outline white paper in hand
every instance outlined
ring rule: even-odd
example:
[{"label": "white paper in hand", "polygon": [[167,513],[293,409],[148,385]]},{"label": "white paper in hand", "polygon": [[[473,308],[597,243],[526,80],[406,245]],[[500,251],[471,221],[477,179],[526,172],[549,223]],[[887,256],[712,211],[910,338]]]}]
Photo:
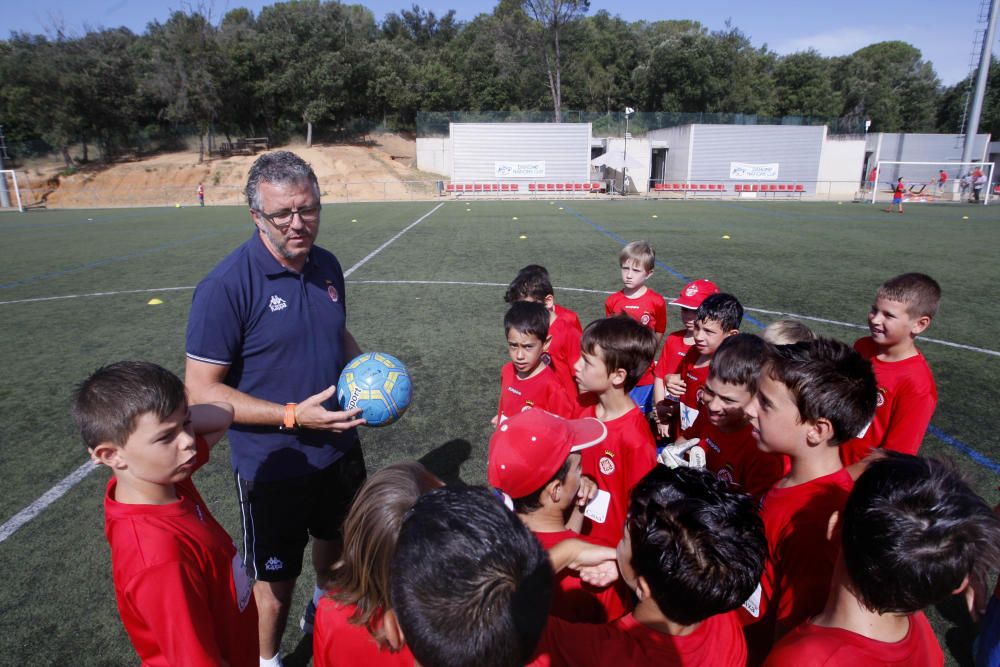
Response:
[{"label": "white paper in hand", "polygon": [[603,524],[606,520],[611,497],[610,493],[604,490],[598,489],[597,494],[586,506],[584,512],[584,516],[595,522]]},{"label": "white paper in hand", "polygon": [[679,403],[680,409],[680,427],[683,431],[689,429],[694,423],[699,413],[698,409],[692,408],[681,402]]}]

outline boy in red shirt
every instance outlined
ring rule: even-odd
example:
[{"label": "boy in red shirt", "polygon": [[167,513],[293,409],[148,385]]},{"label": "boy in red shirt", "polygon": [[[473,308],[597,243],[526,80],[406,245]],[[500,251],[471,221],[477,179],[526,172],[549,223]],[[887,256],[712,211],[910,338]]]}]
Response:
[{"label": "boy in red shirt", "polygon": [[586,666],[645,667],[649,665],[696,667],[743,667],[747,660],[746,646],[736,612],[742,599],[753,590],[763,567],[767,547],[754,501],[701,469],[654,467],[633,490],[625,533],[618,547],[618,562],[622,577],[639,599],[634,612],[609,625],[573,624],[550,618],[535,658],[529,667]]},{"label": "boy in red shirt", "polygon": [[540,408],[565,417],[572,417],[576,411],[575,404],[568,396],[553,372],[542,360],[549,343],[549,315],[544,306],[536,302],[521,301],[513,304],[505,315],[504,324],[511,362],[505,365],[501,372],[501,391],[497,415],[493,421],[494,427],[514,415],[531,408]]},{"label": "boy in red shirt", "polygon": [[544,305],[549,314],[549,334],[551,338],[547,352],[543,356],[543,360],[555,373],[569,396],[575,398],[578,394],[574,373],[574,368],[579,355],[582,327],[576,312],[555,303],[554,294],[549,275],[545,267],[538,265],[528,265],[520,270],[515,278],[511,282],[505,294],[505,301],[510,304],[520,301],[534,301]]},{"label": "boy in red shirt", "polygon": [[725,338],[737,334],[742,320],[743,308],[737,299],[730,294],[721,293],[708,296],[696,311],[695,320],[694,345],[681,361],[678,374],[666,377],[666,389],[673,396],[679,398],[679,427],[678,440],[694,437],[691,430],[700,409],[699,391],[707,379],[712,356]]},{"label": "boy in red shirt", "polygon": [[920,610],[962,591],[971,579],[996,567],[1000,550],[1000,520],[969,487],[954,468],[937,461],[888,451],[885,456],[874,459],[856,482],[838,523],[830,522],[831,537],[839,539],[841,550],[835,568],[829,596],[824,610],[789,633],[775,647],[765,663],[768,667],[810,667],[822,665],[849,665],[853,667],[941,667],[945,659],[929,622]]},{"label": "boy in red shirt", "polygon": [[892,278],[879,287],[868,317],[870,336],[857,340],[853,346],[865,358],[870,360],[878,383],[878,401],[874,420],[859,436],[844,445],[841,456],[846,466],[863,459],[872,449],[880,447],[909,454],[917,454],[937,403],[936,385],[926,360],[915,344],[915,338],[928,328],[937,310],[941,292],[937,282],[925,274],[907,273]]},{"label": "boy in red shirt", "polygon": [[667,393],[665,378],[678,373],[681,361],[694,344],[694,326],[697,309],[709,295],[720,293],[718,287],[712,282],[706,279],[698,279],[686,285],[677,298],[668,304],[680,307],[683,328],[667,335],[665,343],[653,371],[654,379],[653,397],[655,409],[653,414],[659,438],[667,439],[676,434],[677,398]]},{"label": "boy in red shirt", "polygon": [[[666,303],[662,296],[645,285],[647,281],[652,275],[655,265],[655,251],[647,241],[635,241],[626,245],[619,254],[619,262],[624,289],[609,296],[605,303],[605,316],[609,317],[623,312],[656,334],[654,358],[662,343],[667,324]],[[653,376],[652,363],[644,369],[640,378],[635,387],[630,390],[630,396],[640,408],[644,416],[652,411]]]},{"label": "boy in red shirt", "polygon": [[776,639],[824,607],[837,550],[831,548],[825,531],[831,515],[842,509],[854,482],[840,461],[838,444],[848,439],[869,421],[875,409],[876,383],[869,363],[844,343],[822,338],[813,341],[772,347],[759,375],[754,400],[745,408],[761,451],[788,456],[789,472],[763,497],[761,514],[769,547],[769,556],[759,590],[744,604],[744,621],[755,624],[747,629],[751,664],[760,664]]},{"label": "boy in red shirt", "polygon": [[576,367],[576,376],[581,392],[593,392],[598,403],[586,411],[584,416],[593,416],[604,422],[609,434],[602,446],[583,451],[582,462],[584,474],[596,480],[599,493],[586,509],[582,533],[607,546],[615,546],[621,538],[629,495],[633,486],[655,465],[655,444],[647,421],[628,393],[651,363],[656,347],[656,338],[652,331],[629,317],[621,315],[592,322],[584,331],[581,343],[581,356]]},{"label": "boy in red shirt", "polygon": [[694,436],[700,440],[698,446],[705,454],[706,468],[720,479],[759,500],[784,475],[784,460],[780,455],[764,452],[758,448],[745,411],[756,390],[757,375],[767,354],[766,343],[757,335],[740,333],[725,339],[712,357],[708,379],[701,391],[701,409],[692,430]]},{"label": "boy in red shirt", "polygon": [[73,416],[94,461],[112,469],[105,496],[105,531],[111,550],[114,585],[120,617],[143,665],[257,666],[258,658],[257,613],[250,582],[232,540],[212,516],[190,477],[208,460],[210,447],[221,439],[233,418],[233,407],[225,402],[188,406],[182,381],[169,371],[149,362],[121,362],[99,369],[79,386],[74,399]]},{"label": "boy in red shirt", "polygon": [[[595,489],[593,481],[582,476],[581,451],[603,442],[608,433],[606,427],[597,419],[566,420],[543,410],[530,410],[506,420],[494,433],[489,442],[488,483],[505,495],[518,516],[547,551],[566,540],[578,537],[583,518],[582,507]],[[599,588],[584,584],[577,573],[564,569],[556,575],[550,614],[568,621],[602,623],[619,618],[631,609],[629,594],[619,586]]]}]

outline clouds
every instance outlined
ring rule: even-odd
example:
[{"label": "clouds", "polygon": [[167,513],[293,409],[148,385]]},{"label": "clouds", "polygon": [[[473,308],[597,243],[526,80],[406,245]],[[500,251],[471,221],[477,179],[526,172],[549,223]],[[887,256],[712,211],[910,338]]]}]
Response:
[{"label": "clouds", "polygon": [[850,54],[867,45],[885,40],[884,31],[880,33],[874,30],[864,28],[845,26],[804,36],[781,39],[771,47],[779,54],[785,54],[814,49],[824,56],[834,56]]}]

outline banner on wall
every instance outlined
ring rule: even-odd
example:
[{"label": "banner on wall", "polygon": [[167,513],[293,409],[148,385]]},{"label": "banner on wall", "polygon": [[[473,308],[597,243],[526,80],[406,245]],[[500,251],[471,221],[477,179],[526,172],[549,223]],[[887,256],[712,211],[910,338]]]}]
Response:
[{"label": "banner on wall", "polygon": [[495,178],[537,178],[545,176],[545,161],[512,162],[506,161],[495,161]]},{"label": "banner on wall", "polygon": [[779,171],[779,163],[763,164],[752,164],[737,162],[730,162],[730,179],[739,180],[777,180]]}]

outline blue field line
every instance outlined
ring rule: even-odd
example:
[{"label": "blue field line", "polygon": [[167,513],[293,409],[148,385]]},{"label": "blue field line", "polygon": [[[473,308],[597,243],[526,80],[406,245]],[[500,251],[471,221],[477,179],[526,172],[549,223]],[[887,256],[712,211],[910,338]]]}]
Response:
[{"label": "blue field line", "polygon": [[991,470],[995,473],[1000,474],[1000,463],[995,462],[991,458],[941,430],[933,425],[928,425],[927,432],[953,448],[965,454],[975,462],[982,466]]},{"label": "blue field line", "polygon": [[232,230],[224,229],[173,242],[123,255],[115,256],[95,261],[87,264],[30,276],[6,283],[0,284],[0,290],[4,290],[31,284],[54,278],[81,272],[106,265],[138,258],[186,245],[224,234]]},{"label": "blue field line", "polygon": [[[567,206],[564,206],[565,210],[575,217],[591,226],[606,236],[618,242],[623,246],[630,242],[615,233],[604,228]],[[655,265],[686,284],[693,280],[685,275],[657,260]],[[762,322],[744,312],[743,319],[761,328],[765,326]]]},{"label": "blue field line", "polygon": [[[976,463],[1000,475],[1000,463],[995,462],[991,458],[956,438],[946,433],[933,425],[928,425],[928,432],[946,444],[966,455]],[[591,226],[606,236],[624,245],[628,242],[618,235],[604,228],[588,219],[584,216],[566,206],[565,209],[577,218]],[[685,282],[690,282],[689,278],[684,276],[675,270],[657,261],[657,265],[669,273]],[[754,324],[760,328],[764,328],[763,323],[752,317],[744,315],[744,319]]]}]

